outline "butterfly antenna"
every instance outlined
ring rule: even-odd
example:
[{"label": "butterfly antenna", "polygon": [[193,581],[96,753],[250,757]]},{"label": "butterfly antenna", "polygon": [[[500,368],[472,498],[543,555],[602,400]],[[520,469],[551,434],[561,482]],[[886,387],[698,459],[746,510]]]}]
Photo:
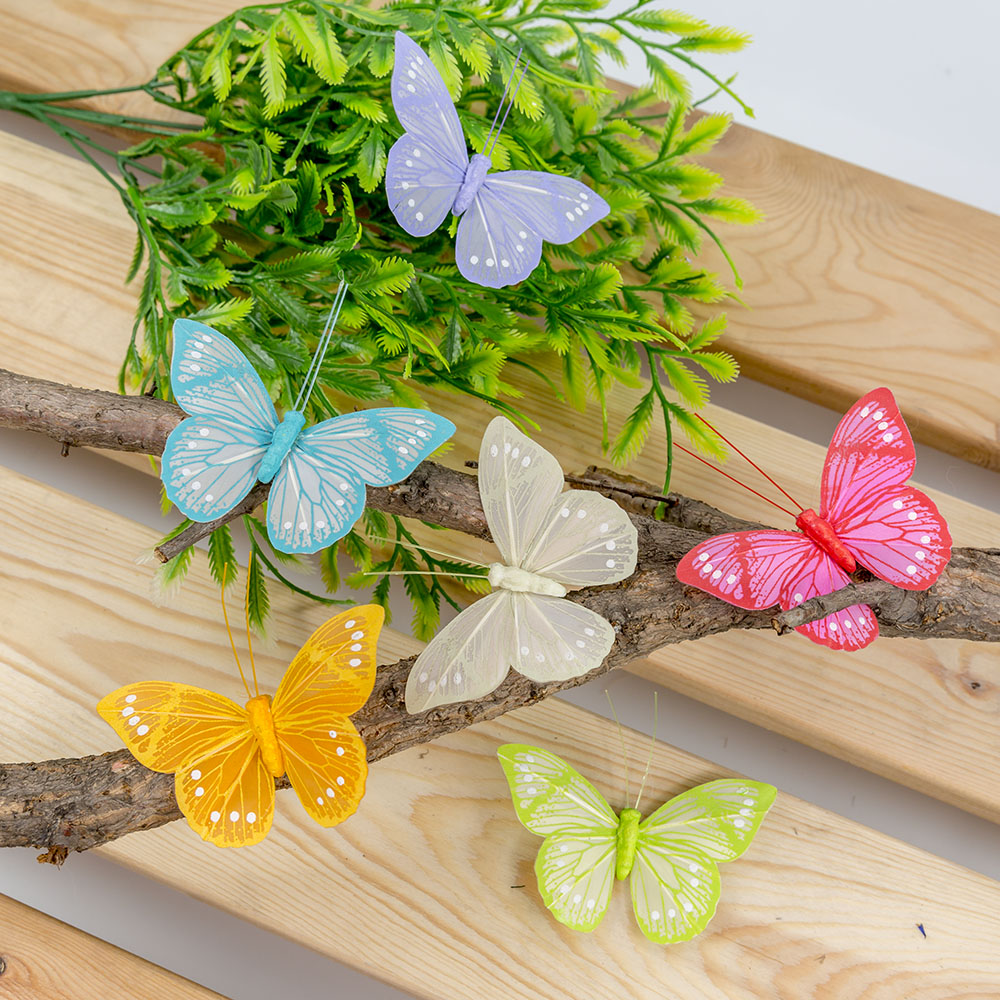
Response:
[{"label": "butterfly antenna", "polygon": [[322,361],[337,323],[348,288],[347,283],[342,279],[339,285],[329,312],[314,355],[305,379],[294,404],[293,409],[298,410],[307,403],[318,377]]},{"label": "butterfly antenna", "polygon": [[801,511],[804,509],[800,503],[788,493],[784,489],[732,442],[727,438],[716,428],[702,416],[695,414],[696,417],[728,445],[777,489]]},{"label": "butterfly antenna", "polygon": [[488,156],[492,155],[493,150],[498,140],[509,114],[512,109],[521,85],[531,62],[525,62],[524,66],[519,77],[516,85],[510,97],[506,110],[487,153]]},{"label": "butterfly antenna", "polygon": [[623,754],[623,758],[625,774],[625,800],[626,802],[630,799],[629,783],[628,758],[623,729],[618,718],[609,690],[605,688],[605,694],[609,704],[617,728]]},{"label": "butterfly antenna", "polygon": [[487,148],[490,144],[490,140],[504,106],[505,101],[511,84],[517,72],[523,48],[519,48],[507,82],[505,86],[493,120],[489,131],[483,146],[483,154],[487,155]]},{"label": "butterfly antenna", "polygon": [[655,747],[658,722],[658,692],[654,692],[654,723],[650,749],[642,779],[637,796],[634,808],[638,810],[639,805],[646,781],[650,771],[653,754]]},{"label": "butterfly antenna", "polygon": [[[252,645],[252,640],[249,616],[249,594],[250,574],[248,566],[248,571],[246,575],[246,582],[244,606],[245,608],[245,623],[248,647],[254,685],[254,692],[255,696],[259,695],[259,687]],[[254,558],[253,553],[250,558]]]},{"label": "butterfly antenna", "polygon": [[489,565],[480,562],[432,548],[421,544],[414,544],[402,539],[393,539],[385,536],[373,535],[367,535],[368,540],[385,542],[391,545],[399,545],[417,551],[425,551],[451,560],[481,567],[485,569]]},{"label": "butterfly antenna", "polygon": [[795,519],[797,516],[796,512],[792,511],[751,487],[738,478],[726,472],[696,453],[674,441],[674,447],[705,465],[712,470],[728,479]]},{"label": "butterfly antenna", "polygon": [[[241,679],[247,692],[248,698],[252,696],[236,649],[232,631],[229,622],[225,599],[225,591],[227,571],[228,567],[224,565],[220,590],[220,597],[224,619],[231,646]],[[247,575],[249,579],[249,566]]]}]

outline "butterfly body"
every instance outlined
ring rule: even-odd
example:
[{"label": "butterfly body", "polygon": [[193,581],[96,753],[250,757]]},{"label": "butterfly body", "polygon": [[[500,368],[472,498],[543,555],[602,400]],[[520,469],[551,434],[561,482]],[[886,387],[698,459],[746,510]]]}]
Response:
[{"label": "butterfly body", "polygon": [[404,132],[389,150],[385,179],[387,202],[399,225],[411,236],[424,237],[436,230],[451,213],[459,217],[455,248],[456,264],[464,279],[487,287],[500,288],[525,280],[540,262],[543,241],[559,244],[570,243],[611,211],[606,201],[575,178],[533,170],[491,171],[492,162],[486,150],[469,156],[465,135],[447,87],[428,56],[411,38],[397,31],[391,90],[393,105]]},{"label": "butterfly body", "polygon": [[796,526],[822,549],[843,569],[849,573],[853,573],[857,567],[856,561],[842,541],[837,536],[831,524],[811,509],[805,509],[796,518]]},{"label": "butterfly body", "polygon": [[568,591],[565,586],[550,578],[518,567],[508,566],[502,563],[494,563],[489,566],[488,580],[491,587],[521,593],[528,593],[558,597],[564,597]]},{"label": "butterfly body", "polygon": [[463,178],[461,186],[452,208],[452,213],[457,216],[462,215],[470,206],[481,188],[492,165],[491,158],[481,152],[472,156]]},{"label": "butterfly body", "polygon": [[[879,387],[860,399],[845,414],[834,433],[823,468],[819,512],[804,509],[795,520],[801,532],[763,529],[717,535],[695,546],[678,562],[677,579],[743,609],[764,609],[777,605],[786,611],[815,596],[829,594],[846,586],[858,564],[898,588],[925,590],[939,578],[951,556],[951,538],[946,521],[928,495],[906,483],[914,471],[916,457],[912,439],[890,390]],[[833,649],[855,651],[867,647],[878,635],[878,621],[868,605],[853,605],[795,629],[813,641]]]},{"label": "butterfly body", "polygon": [[615,878],[620,881],[625,880],[631,873],[635,861],[639,827],[642,815],[638,809],[632,808],[624,808],[618,816],[618,827],[616,839],[616,851]]},{"label": "butterfly body", "polygon": [[267,515],[267,532],[274,547],[288,553],[312,553],[344,537],[364,511],[367,485],[386,486],[402,481],[455,431],[453,423],[428,411],[398,407],[355,411],[306,427],[305,413],[293,408],[280,421],[264,383],[236,345],[218,331],[189,319],[176,320],[170,382],[178,402],[189,415],[171,431],[163,453],[161,475],[166,495],[185,517],[201,522],[213,521],[239,504],[258,480],[271,483]]},{"label": "butterfly body", "polygon": [[291,410],[286,412],[281,422],[275,429],[273,436],[261,462],[257,477],[260,482],[270,483],[287,457],[305,425],[306,417],[301,411]]},{"label": "butterfly body", "polygon": [[648,940],[664,944],[687,940],[701,932],[714,915],[721,891],[718,863],[734,860],[747,850],[777,794],[773,786],[740,778],[721,779],[693,787],[671,799],[644,818],[637,807],[624,808],[617,815],[595,787],[560,757],[542,748],[510,743],[497,750],[519,821],[531,832],[544,838],[534,866],[542,899],[558,921],[584,933],[595,929],[608,911],[614,882],[628,879],[637,923]]},{"label": "butterfly body", "polygon": [[275,778],[281,778],[285,772],[284,758],[276,730],[273,715],[271,711],[271,700],[268,694],[253,696],[246,704],[245,708],[250,728],[253,733],[264,764]]},{"label": "butterfly body", "polygon": [[191,827],[204,839],[220,847],[247,846],[261,841],[268,834],[274,814],[276,778],[286,775],[306,812],[319,824],[330,828],[354,813],[364,793],[368,759],[364,743],[349,717],[367,701],[375,681],[375,650],[385,612],[378,606],[361,606],[339,614],[319,627],[295,656],[272,699],[266,694],[252,695],[243,707],[219,694],[186,684],[153,681],[130,684],[107,695],[97,706],[98,713],[112,726],[138,761],[154,771],[173,774],[177,803]]}]

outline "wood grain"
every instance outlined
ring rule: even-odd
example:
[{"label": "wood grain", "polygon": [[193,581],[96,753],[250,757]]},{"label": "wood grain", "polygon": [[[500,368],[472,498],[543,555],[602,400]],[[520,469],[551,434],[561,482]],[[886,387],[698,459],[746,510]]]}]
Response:
[{"label": "wood grain", "polygon": [[[1000,469],[1000,439],[995,386],[1000,383],[1000,217],[738,125],[704,162],[727,178],[726,193],[750,198],[767,216],[755,227],[722,226],[721,232],[746,280],[743,296],[749,309],[731,308],[731,332],[723,343],[739,357],[747,375],[824,405],[842,408],[880,381],[890,381],[916,439],[991,468]],[[83,5],[70,0],[13,0],[0,9],[0,85],[23,91],[115,87],[145,81],[168,55],[202,29],[240,5],[233,0],[152,0],[121,0]],[[146,96],[121,95],[103,100],[105,109],[161,114]],[[729,268],[710,245],[702,257],[712,268],[726,273]]]},{"label": "wood grain", "polygon": [[[375,764],[362,810],[339,828],[325,831],[309,822],[292,796],[281,793],[274,831],[259,847],[232,852],[209,848],[182,823],[128,838],[107,851],[118,862],[424,997],[587,1000],[627,995],[642,1000],[760,1000],[843,1000],[848,997],[985,1000],[1000,993],[995,947],[1000,930],[1000,885],[980,876],[783,794],[745,859],[723,868],[724,900],[706,935],[666,950],[649,944],[636,929],[621,885],[605,923],[592,935],[577,935],[549,919],[532,882],[532,863],[540,841],[518,826],[495,754],[498,743],[514,740],[550,746],[587,774],[619,809],[622,805],[623,774],[614,725],[564,703],[549,701]],[[111,732],[92,709],[99,696],[142,671],[237,694],[237,680],[204,562],[199,556],[191,579],[169,608],[152,608],[145,596],[146,572],[132,558],[154,540],[151,531],[25,478],[3,471],[2,556],[6,572],[0,583],[0,671],[5,693],[5,726],[0,735],[0,757],[53,757],[107,747]],[[263,686],[273,687],[301,636],[323,612],[281,593],[276,598],[279,640],[257,658]],[[660,743],[653,756],[646,808],[693,784],[728,772]],[[14,530],[10,508],[19,505],[46,512],[30,538]],[[380,647],[383,661],[414,650],[420,645],[388,630]],[[646,756],[648,738],[627,731],[627,753],[633,762]]]},{"label": "wood grain", "polygon": [[5,896],[0,895],[0,994],[7,1000],[135,1000],[140,995],[145,1000],[208,1000],[221,996],[112,945]]},{"label": "wood grain", "polygon": [[[716,637],[670,649],[656,658],[656,676],[663,684],[993,820],[1000,821],[1000,740],[1000,655],[993,647],[886,638],[860,654],[831,653],[798,635],[778,637]],[[131,293],[119,289],[131,248],[130,224],[107,186],[81,163],[8,136],[0,136],[0,219],[10,237],[0,245],[0,272],[14,276],[0,285],[0,308],[7,324],[0,347],[5,366],[31,374],[95,388],[112,388],[131,324]],[[752,444],[752,456],[803,500],[817,497],[823,449],[751,420],[710,407],[707,417],[735,440]],[[600,431],[595,409],[579,415],[522,377],[518,382],[528,394],[524,408],[539,422],[538,440],[557,455],[566,470],[581,470],[595,460]],[[775,523],[768,505],[680,454],[674,484],[678,490],[749,519]],[[456,466],[478,454],[479,438],[491,414],[481,405],[443,393],[427,400],[457,422],[456,447],[446,461]],[[930,490],[949,520],[957,545],[992,546],[1000,535],[1000,516]],[[662,475],[663,437],[657,432],[642,456],[629,470],[653,482]],[[448,540],[455,552],[487,563],[496,557],[492,546],[453,534]],[[613,424],[622,421],[635,397],[618,391],[609,398]],[[745,649],[755,650],[748,670]],[[440,534],[427,544],[442,547]]]}]

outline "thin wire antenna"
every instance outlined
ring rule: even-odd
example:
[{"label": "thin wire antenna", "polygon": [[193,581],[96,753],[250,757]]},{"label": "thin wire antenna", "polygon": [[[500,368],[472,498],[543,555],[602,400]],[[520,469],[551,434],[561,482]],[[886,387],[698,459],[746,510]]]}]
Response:
[{"label": "thin wire antenna", "polygon": [[623,729],[618,718],[609,690],[606,687],[605,692],[617,728],[623,754],[624,769],[625,775],[625,800],[626,802],[630,799],[628,762],[628,756],[625,742]]},{"label": "thin wire antenna", "polygon": [[[225,600],[225,588],[227,571],[228,567],[224,565],[220,590],[220,596],[223,614],[228,636],[241,679],[247,692],[248,698],[253,696],[252,695],[236,650],[233,634],[230,625]],[[249,576],[249,566],[248,568],[248,578]]]},{"label": "thin wire antenna", "polygon": [[399,545],[412,550],[420,551],[422,550],[455,561],[477,566],[484,568],[488,568],[488,564],[483,563],[463,557],[457,556],[452,553],[448,553],[420,544],[414,544],[402,539],[393,539],[386,536],[374,535],[365,536],[370,540],[385,542],[392,545]]},{"label": "thin wire antenna", "polygon": [[655,748],[658,723],[658,692],[654,691],[654,722],[652,738],[647,762],[637,796],[634,808],[638,810],[639,804],[651,766],[653,752]]},{"label": "thin wire antenna", "polygon": [[347,283],[342,279],[339,285],[329,312],[314,355],[305,379],[293,406],[293,410],[298,410],[307,403],[318,377],[322,361],[337,323],[347,292]]},{"label": "thin wire antenna", "polygon": [[506,84],[489,131],[483,146],[483,153],[485,153],[495,126],[502,110],[507,96],[510,85],[516,74],[523,47],[518,49],[514,63],[511,69],[511,73]]},{"label": "thin wire antenna", "polygon": [[524,66],[509,100],[506,110],[486,155],[491,156],[497,142],[502,131],[508,116],[514,105],[519,90],[531,62],[525,62]]},{"label": "thin wire antenna", "polygon": [[751,487],[736,477],[724,471],[701,456],[674,441],[674,447],[705,465],[709,468],[740,486],[795,519],[799,515]]},{"label": "thin wire antenna", "polygon": [[716,434],[728,445],[769,482],[802,511],[804,509],[800,503],[788,493],[773,479],[753,461],[738,447],[702,416],[694,414],[701,422]]},{"label": "thin wire antenna", "polygon": [[298,409],[306,389],[310,385],[317,367],[320,350],[332,325],[333,314],[341,291],[342,284],[338,289],[324,324],[324,327],[317,342],[317,348],[313,355],[307,372],[294,403],[293,409]]},{"label": "thin wire antenna", "polygon": [[394,575],[414,575],[441,576],[459,579],[463,578],[484,580],[488,579],[484,574],[440,572],[431,570],[421,571],[406,570],[402,571],[381,571],[371,570],[367,575],[375,576]]},{"label": "thin wire antenna", "polygon": [[[245,609],[245,623],[249,655],[252,669],[252,673],[254,684],[254,691],[255,697],[259,695],[259,687],[252,646],[252,641],[250,624],[249,619],[249,605],[250,568],[249,563],[246,576],[245,599],[244,603]],[[252,551],[250,559],[254,559],[254,555]]]}]

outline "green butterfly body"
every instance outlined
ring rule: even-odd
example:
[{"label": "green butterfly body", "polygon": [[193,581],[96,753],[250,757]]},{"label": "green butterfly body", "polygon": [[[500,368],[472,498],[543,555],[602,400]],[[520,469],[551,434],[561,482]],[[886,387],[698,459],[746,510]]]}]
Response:
[{"label": "green butterfly body", "polygon": [[777,793],[772,786],[743,779],[722,779],[697,786],[668,801],[644,820],[638,809],[626,808],[617,815],[594,787],[562,759],[540,748],[509,743],[498,750],[518,817],[527,829],[545,838],[535,863],[540,893],[554,917],[572,928],[591,932],[606,914],[614,881],[631,877],[631,893],[637,921],[645,936],[658,944],[684,941],[701,932],[714,915],[721,890],[717,863],[733,860],[748,848]]}]

